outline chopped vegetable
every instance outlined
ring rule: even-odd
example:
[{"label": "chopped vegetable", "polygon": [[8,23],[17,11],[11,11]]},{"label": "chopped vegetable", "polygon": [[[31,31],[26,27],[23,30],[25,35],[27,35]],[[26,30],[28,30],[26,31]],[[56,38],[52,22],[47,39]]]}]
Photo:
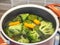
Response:
[{"label": "chopped vegetable", "polygon": [[52,23],[44,21],[43,22],[42,20],[41,25],[39,28],[45,35],[49,35],[53,34],[54,30],[52,24]]},{"label": "chopped vegetable", "polygon": [[24,23],[24,27],[25,26],[29,28],[34,28],[35,26],[35,24],[32,24]]},{"label": "chopped vegetable", "polygon": [[11,22],[10,21],[9,26],[13,26],[21,23],[18,21],[15,22]]},{"label": "chopped vegetable", "polygon": [[28,39],[23,37],[23,36],[20,37],[22,38],[18,40],[18,42],[23,43],[29,43],[29,40]]},{"label": "chopped vegetable", "polygon": [[32,14],[28,16],[28,20],[31,20],[34,21],[32,20],[37,19],[37,16]]},{"label": "chopped vegetable", "polygon": [[37,18],[39,21],[43,21],[42,17],[37,16],[39,17]]},{"label": "chopped vegetable", "polygon": [[30,31],[28,34],[28,36],[31,41],[32,42],[41,41],[39,39],[39,35],[36,31],[32,30],[34,31]]},{"label": "chopped vegetable", "polygon": [[40,24],[40,21],[36,19],[35,18],[33,22],[38,25]]},{"label": "chopped vegetable", "polygon": [[30,20],[25,20],[24,23],[26,22],[32,24],[30,23],[34,23]]},{"label": "chopped vegetable", "polygon": [[11,37],[10,34],[15,35],[21,34],[22,26],[22,24],[17,24],[19,25],[11,26],[10,25],[8,32],[10,37]]},{"label": "chopped vegetable", "polygon": [[12,19],[14,20],[11,21],[15,22],[18,21],[22,22],[21,18],[18,14],[18,16]]},{"label": "chopped vegetable", "polygon": [[22,18],[23,22],[29,15],[28,13],[26,14],[20,14]]}]

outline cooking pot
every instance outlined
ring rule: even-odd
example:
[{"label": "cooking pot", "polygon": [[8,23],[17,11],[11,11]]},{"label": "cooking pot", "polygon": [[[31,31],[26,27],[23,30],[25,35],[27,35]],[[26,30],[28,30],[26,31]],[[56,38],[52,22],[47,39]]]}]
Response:
[{"label": "cooking pot", "polygon": [[[19,44],[24,45],[35,45],[39,44],[44,43],[52,39],[55,35],[59,29],[59,24],[58,17],[54,12],[47,8],[39,5],[29,4],[25,4],[27,5],[21,5],[13,8],[9,10],[1,17],[0,28],[1,31],[4,37],[8,39],[10,41],[17,44],[17,45],[21,45]],[[40,42],[34,43],[23,43],[17,42],[8,37],[4,32],[3,28],[5,27],[5,23],[12,19],[14,17],[18,15],[18,14],[22,14],[20,13],[26,13],[35,14],[42,17],[47,20],[51,21],[52,22],[54,27],[55,27],[55,31],[49,38],[44,40]]]}]

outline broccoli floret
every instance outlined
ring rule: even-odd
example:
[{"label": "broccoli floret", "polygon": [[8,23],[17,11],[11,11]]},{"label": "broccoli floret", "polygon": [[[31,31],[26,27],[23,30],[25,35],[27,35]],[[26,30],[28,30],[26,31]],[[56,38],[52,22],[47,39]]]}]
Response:
[{"label": "broccoli floret", "polygon": [[26,22],[29,23],[34,23],[30,20],[25,20],[24,23]]},{"label": "broccoli floret", "polygon": [[39,35],[36,31],[32,30],[34,31],[30,31],[28,34],[28,36],[31,41],[32,42],[36,42],[40,41],[39,36]]},{"label": "broccoli floret", "polygon": [[8,35],[12,34],[13,35],[17,35],[21,33],[22,27],[22,23],[14,26],[10,26],[8,31],[10,34]]},{"label": "broccoli floret", "polygon": [[21,18],[22,17],[18,16],[11,21],[20,21],[21,23]]},{"label": "broccoli floret", "polygon": [[[43,33],[47,34],[48,35],[52,35],[54,33],[54,29],[52,28],[48,30],[46,29],[48,28],[46,28]],[[46,30],[47,30],[47,31],[46,32]]]},{"label": "broccoli floret", "polygon": [[22,34],[27,35],[27,33],[28,33],[33,30],[26,27],[24,25],[23,28]]},{"label": "broccoli floret", "polygon": [[40,41],[39,36],[39,35],[35,30],[27,28],[28,27],[23,26],[23,32],[22,32],[25,36],[26,34],[26,37],[30,40],[32,41],[30,42],[36,42]]},{"label": "broccoli floret", "polygon": [[29,14],[27,13],[25,14],[20,14],[21,17],[23,21],[25,21]]},{"label": "broccoli floret", "polygon": [[39,26],[41,25],[36,25],[38,26],[34,26],[36,27],[32,29],[34,30],[39,30]]},{"label": "broccoli floret", "polygon": [[32,14],[28,16],[28,20],[32,20],[33,22],[33,20],[38,18],[37,17],[36,15],[32,15]]},{"label": "broccoli floret", "polygon": [[39,26],[41,25],[36,25],[38,26],[34,26],[36,27],[32,30],[35,30],[39,35],[39,39],[40,41],[46,39],[46,38],[44,34],[45,33],[43,33],[39,30]]},{"label": "broccoli floret", "polygon": [[6,34],[10,37],[14,36],[13,35],[11,32],[10,34],[9,27],[8,27],[4,28],[5,35]]},{"label": "broccoli floret", "polygon": [[14,36],[12,35],[14,34],[9,32],[11,31],[7,31],[7,35],[10,37]]},{"label": "broccoli floret", "polygon": [[23,32],[24,36],[25,34],[26,36],[30,41],[31,39],[31,42],[35,42],[40,41],[39,36],[39,35],[35,30],[31,29],[28,28],[24,26],[22,34]]},{"label": "broccoli floret", "polygon": [[21,37],[18,41],[18,42],[23,43],[29,43],[29,42],[28,38],[24,38],[22,35]]},{"label": "broccoli floret", "polygon": [[42,21],[40,26],[39,29],[40,30],[46,35],[50,35],[53,34],[54,30],[51,22]]},{"label": "broccoli floret", "polygon": [[38,15],[38,20],[41,21],[43,20],[41,16],[40,18]]},{"label": "broccoli floret", "polygon": [[8,34],[8,27],[5,27],[4,30],[5,33]]}]

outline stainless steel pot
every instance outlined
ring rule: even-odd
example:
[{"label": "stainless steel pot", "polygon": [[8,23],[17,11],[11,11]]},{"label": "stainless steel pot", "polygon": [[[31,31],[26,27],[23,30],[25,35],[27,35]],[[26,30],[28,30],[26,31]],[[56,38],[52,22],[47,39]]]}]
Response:
[{"label": "stainless steel pot", "polygon": [[[23,45],[35,45],[39,44],[44,43],[52,39],[55,35],[59,29],[59,23],[58,18],[54,12],[47,8],[42,6],[30,4],[25,4],[27,5],[21,5],[13,8],[9,10],[3,15],[1,19],[1,24],[0,22],[1,26],[0,24],[1,29],[0,27],[2,33],[6,38],[12,42],[17,44],[18,45],[22,44]],[[17,42],[8,37],[4,32],[3,28],[5,23],[12,19],[14,17],[18,15],[18,14],[22,14],[20,13],[32,13],[40,16],[47,20],[51,21],[53,24],[55,28],[55,31],[52,36],[51,36],[47,39],[43,41],[35,43],[23,43]]]}]

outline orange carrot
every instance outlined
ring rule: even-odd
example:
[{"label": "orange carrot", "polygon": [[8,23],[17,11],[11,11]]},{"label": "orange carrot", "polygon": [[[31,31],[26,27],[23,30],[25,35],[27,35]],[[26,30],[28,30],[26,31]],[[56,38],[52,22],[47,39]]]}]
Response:
[{"label": "orange carrot", "polygon": [[18,21],[15,22],[11,22],[10,21],[9,26],[13,26],[21,23]]},{"label": "orange carrot", "polygon": [[40,21],[36,19],[32,21],[34,22],[34,23],[38,25],[40,24]]},{"label": "orange carrot", "polygon": [[24,23],[24,27],[25,26],[29,28],[34,28],[35,26],[35,24],[32,24]]}]

